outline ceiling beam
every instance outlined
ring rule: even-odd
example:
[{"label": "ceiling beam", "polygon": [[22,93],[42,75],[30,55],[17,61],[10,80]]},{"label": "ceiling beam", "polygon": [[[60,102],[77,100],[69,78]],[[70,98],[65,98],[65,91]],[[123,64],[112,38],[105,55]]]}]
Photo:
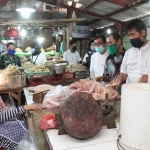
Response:
[{"label": "ceiling beam", "polygon": [[[119,13],[121,13],[128,10],[133,8],[136,7],[137,7],[144,4],[148,2],[150,0],[143,0],[134,5],[129,6],[129,5],[125,7],[122,9],[116,11],[105,16],[110,16],[108,17],[115,15]],[[86,24],[90,25],[94,23],[98,22],[102,19],[96,19],[92,21]]]},{"label": "ceiling beam", "polygon": [[[68,9],[67,10],[67,18],[72,18],[73,11]],[[76,7],[76,3],[78,3],[74,0],[73,1],[71,6],[74,7]]]},{"label": "ceiling beam", "polygon": [[63,8],[69,9],[74,11],[77,12],[88,15],[92,16],[96,18],[102,19],[110,21],[121,24],[122,22],[118,20],[111,18],[110,18],[107,16],[102,15],[91,12],[80,8],[76,8],[65,4],[61,3],[50,2],[49,0],[38,0],[44,2],[48,4],[57,6]]},{"label": "ceiling beam", "polygon": [[29,20],[14,19],[10,19],[6,18],[8,19],[0,19],[0,25],[4,25],[5,23],[5,25],[9,24],[16,25],[30,25],[28,24],[33,25],[42,24],[46,25],[51,24],[55,24],[53,25],[57,24],[59,25],[66,24],[74,22],[84,21],[85,20],[84,18],[68,19],[56,19],[40,20],[35,20],[37,19]]}]

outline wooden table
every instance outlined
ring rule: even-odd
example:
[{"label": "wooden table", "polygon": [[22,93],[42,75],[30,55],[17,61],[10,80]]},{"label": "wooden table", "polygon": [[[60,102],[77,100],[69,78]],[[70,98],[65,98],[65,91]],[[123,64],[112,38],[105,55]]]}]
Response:
[{"label": "wooden table", "polygon": [[[52,109],[43,109],[39,111],[30,111],[28,112],[29,116],[28,114],[28,119],[31,119],[30,117],[32,117],[32,120],[34,131],[35,137],[37,144],[37,146],[38,150],[48,150],[48,147],[43,133],[40,128],[40,121],[43,115],[50,114],[54,114],[54,110]],[[30,104],[34,103],[33,98],[33,94],[32,96],[27,88],[23,88],[24,93],[26,98],[26,103],[29,104]],[[38,103],[38,105],[43,105],[40,103]]]},{"label": "wooden table", "polygon": [[0,94],[9,94],[10,92],[10,96],[11,96],[17,100],[18,100],[18,107],[21,106],[21,93],[23,90],[23,89],[21,86],[20,88],[10,89],[0,90]]}]

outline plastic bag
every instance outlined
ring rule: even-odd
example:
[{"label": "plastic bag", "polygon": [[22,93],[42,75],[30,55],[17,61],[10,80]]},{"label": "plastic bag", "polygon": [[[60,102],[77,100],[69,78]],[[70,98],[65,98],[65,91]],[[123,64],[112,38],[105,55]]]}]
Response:
[{"label": "plastic bag", "polygon": [[20,143],[18,145],[15,150],[38,150],[37,145],[35,138],[33,126],[32,121],[32,119],[30,119],[29,124],[29,128],[27,132]]},{"label": "plastic bag", "polygon": [[10,92],[8,98],[5,103],[6,107],[6,109],[7,111],[15,109],[16,107],[13,99],[10,95]]},{"label": "plastic bag", "polygon": [[49,114],[42,116],[42,118],[40,122],[40,126],[41,130],[53,129],[56,128],[56,123],[55,114]]},{"label": "plastic bag", "polygon": [[6,112],[6,106],[3,101],[0,95],[0,106],[4,112],[5,110]]},{"label": "plastic bag", "polygon": [[46,108],[51,108],[60,106],[67,98],[71,96],[72,93],[69,87],[70,86],[65,86],[57,85],[59,86],[52,87],[49,92],[45,95],[43,103],[43,107]]}]

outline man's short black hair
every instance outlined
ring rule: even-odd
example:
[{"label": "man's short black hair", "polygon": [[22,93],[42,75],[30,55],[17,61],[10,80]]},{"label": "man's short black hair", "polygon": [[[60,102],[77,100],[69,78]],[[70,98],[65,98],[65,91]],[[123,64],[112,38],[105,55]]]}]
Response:
[{"label": "man's short black hair", "polygon": [[135,29],[137,32],[142,33],[140,32],[144,29],[146,31],[147,31],[145,23],[141,20],[140,19],[137,19],[130,21],[126,28],[126,32],[130,31],[131,29]]},{"label": "man's short black hair", "polygon": [[8,49],[9,45],[14,45],[14,46],[16,45],[12,42],[8,42],[10,43],[7,43],[7,47]]},{"label": "man's short black hair", "polygon": [[91,44],[94,43],[94,39],[90,39],[88,43],[88,48],[90,48]]},{"label": "man's short black hair", "polygon": [[100,36],[98,36],[94,39],[96,40],[100,38],[102,39],[103,43],[106,43],[106,39],[104,35]]},{"label": "man's short black hair", "polygon": [[78,43],[74,40],[72,40],[69,42],[69,46],[72,46],[75,42],[75,44]]},{"label": "man's short black hair", "polygon": [[116,42],[120,39],[122,38],[120,37],[119,33],[115,33],[117,32],[113,33],[112,33],[107,36],[107,37],[112,36],[113,36],[113,38]]}]

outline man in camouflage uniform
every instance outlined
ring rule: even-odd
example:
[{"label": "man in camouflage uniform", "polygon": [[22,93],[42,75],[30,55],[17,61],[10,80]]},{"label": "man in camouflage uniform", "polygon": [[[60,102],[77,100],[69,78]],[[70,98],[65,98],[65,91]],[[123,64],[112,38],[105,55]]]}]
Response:
[{"label": "man in camouflage uniform", "polygon": [[7,54],[2,55],[0,58],[0,68],[1,70],[4,69],[10,64],[18,66],[21,66],[21,62],[19,57],[14,55],[15,53],[15,47],[14,43],[8,43],[7,46]]}]

